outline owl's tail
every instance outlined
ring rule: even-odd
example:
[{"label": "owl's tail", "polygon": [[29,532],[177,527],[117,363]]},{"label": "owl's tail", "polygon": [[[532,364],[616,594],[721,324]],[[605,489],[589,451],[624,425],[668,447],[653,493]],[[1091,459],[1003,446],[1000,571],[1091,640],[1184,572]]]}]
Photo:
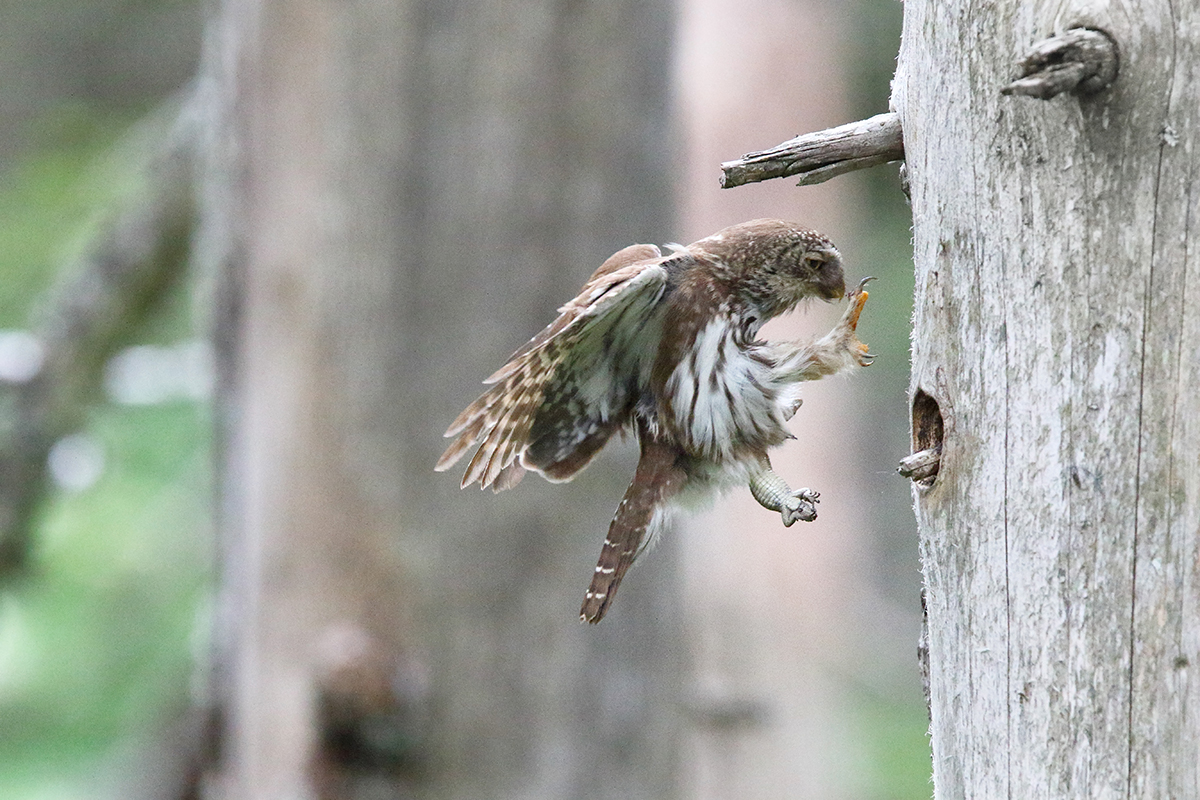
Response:
[{"label": "owl's tail", "polygon": [[679,462],[681,453],[677,448],[655,441],[644,431],[640,431],[641,455],[635,475],[620,504],[611,523],[592,579],[581,608],[581,620],[595,624],[603,618],[626,572],[644,547],[648,533],[664,514],[666,502],[682,488],[687,476]]}]

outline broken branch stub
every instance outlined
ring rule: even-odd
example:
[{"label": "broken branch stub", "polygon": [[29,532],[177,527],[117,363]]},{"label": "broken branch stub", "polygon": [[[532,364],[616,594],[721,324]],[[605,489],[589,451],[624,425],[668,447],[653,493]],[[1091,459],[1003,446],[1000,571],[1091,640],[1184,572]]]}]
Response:
[{"label": "broken branch stub", "polygon": [[931,448],[925,449],[912,454],[900,460],[897,470],[900,475],[915,481],[919,481],[936,477],[940,469],[941,453],[941,445]]}]

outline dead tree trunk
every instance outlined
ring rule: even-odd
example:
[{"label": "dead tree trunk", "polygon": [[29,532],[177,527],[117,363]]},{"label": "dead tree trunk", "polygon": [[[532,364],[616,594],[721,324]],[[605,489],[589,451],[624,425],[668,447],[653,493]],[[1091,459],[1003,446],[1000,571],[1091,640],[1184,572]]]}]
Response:
[{"label": "dead tree trunk", "polygon": [[[1153,2],[1130,7],[1102,2],[973,3],[908,0],[894,104],[901,117],[914,216],[916,291],[912,387],[914,446],[942,447],[940,470],[914,488],[926,587],[935,793],[937,798],[1200,797],[1200,356],[1200,46],[1200,4]],[[1119,73],[1108,89],[1045,100],[1000,94],[1014,76],[1013,60],[1053,32],[1079,27],[1105,31],[1119,49]]]},{"label": "dead tree trunk", "polygon": [[219,756],[211,780],[218,797],[233,798],[323,797],[667,797],[674,782],[679,666],[673,640],[676,590],[670,549],[660,551],[622,593],[622,606],[598,629],[580,625],[576,612],[629,466],[598,463],[571,486],[551,486],[535,477],[505,495],[460,492],[454,476],[433,474],[445,426],[478,392],[479,382],[543,325],[608,254],[632,241],[658,241],[671,226],[666,113],[671,18],[667,2],[627,0],[588,5],[549,2],[423,3],[386,0],[222,0],[208,51],[214,115],[207,246],[221,261],[221,519],[224,544],[217,677]]}]

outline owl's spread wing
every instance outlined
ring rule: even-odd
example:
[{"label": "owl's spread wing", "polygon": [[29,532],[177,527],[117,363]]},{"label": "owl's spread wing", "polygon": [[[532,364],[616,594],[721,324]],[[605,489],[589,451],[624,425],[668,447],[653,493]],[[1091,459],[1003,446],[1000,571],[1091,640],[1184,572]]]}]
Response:
[{"label": "owl's spread wing", "polygon": [[559,317],[514,354],[507,363],[484,382],[493,385],[452,423],[445,435],[455,438],[434,467],[439,471],[448,469],[468,451],[478,446],[461,482],[464,487],[477,480],[483,488],[491,486],[497,491],[516,485],[526,468],[538,470],[551,480],[567,480],[582,468],[624,422],[646,359],[653,359],[653,347],[646,347],[646,338],[654,336],[655,309],[666,285],[667,274],[658,248],[637,244],[612,256],[589,280],[577,297],[560,309]]}]

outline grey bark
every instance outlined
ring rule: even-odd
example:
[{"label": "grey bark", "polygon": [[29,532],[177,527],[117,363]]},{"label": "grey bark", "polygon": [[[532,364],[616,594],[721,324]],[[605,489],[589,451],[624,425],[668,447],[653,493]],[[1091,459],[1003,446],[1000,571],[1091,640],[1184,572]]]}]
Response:
[{"label": "grey bark", "polygon": [[577,607],[632,463],[603,459],[573,484],[553,487],[533,477],[503,496],[460,491],[455,477],[433,473],[445,426],[477,393],[479,382],[543,324],[607,254],[632,241],[659,241],[670,226],[666,116],[671,20],[667,3],[424,3],[365,0],[224,0],[216,9],[207,57],[214,115],[206,245],[220,265],[218,344],[220,355],[222,598],[214,682],[221,753],[209,780],[218,797],[669,797],[673,791],[678,721],[674,711],[682,670],[675,635],[674,551],[659,547],[630,578],[617,608],[599,629],[579,625]]},{"label": "grey bark", "polygon": [[[909,0],[893,101],[903,123],[914,219],[916,286],[913,358],[914,450],[933,447],[945,432],[939,473],[914,491],[926,588],[935,794],[937,798],[1200,797],[1200,361],[1194,350],[1200,327],[1200,8],[1195,3],[976,3]],[[1120,49],[1120,73],[1109,88],[1090,97],[1064,95],[1048,101],[1000,95],[1018,57],[1055,31],[1077,26],[1106,31]]]}]

